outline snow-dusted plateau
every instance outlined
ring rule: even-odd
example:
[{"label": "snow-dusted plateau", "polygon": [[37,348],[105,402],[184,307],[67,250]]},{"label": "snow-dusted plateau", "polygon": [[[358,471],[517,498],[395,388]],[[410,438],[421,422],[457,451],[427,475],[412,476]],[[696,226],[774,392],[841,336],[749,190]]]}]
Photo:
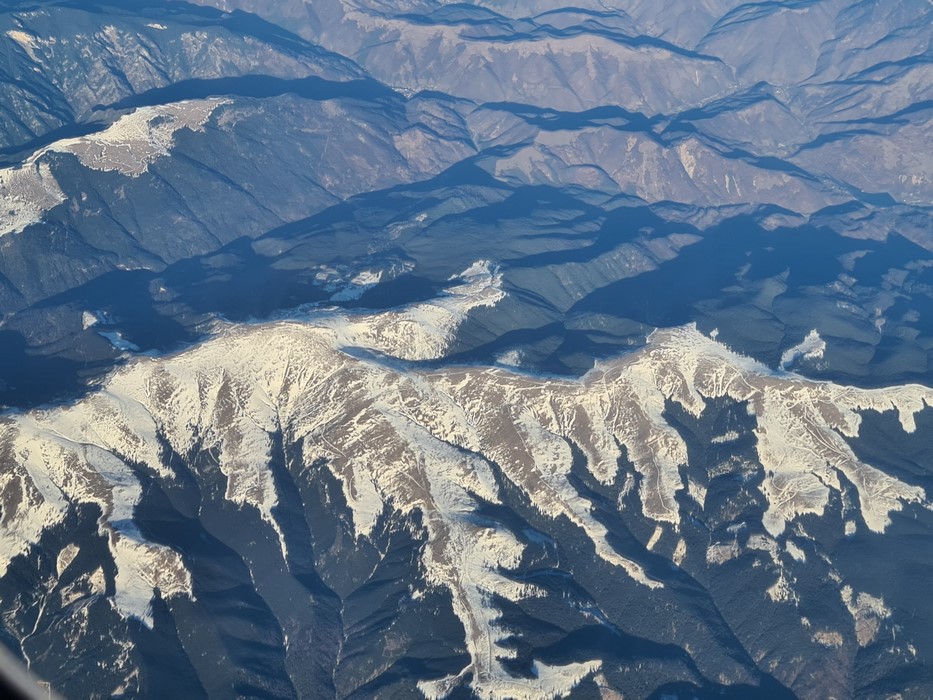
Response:
[{"label": "snow-dusted plateau", "polygon": [[13,2],[0,9],[0,642],[42,685],[67,697],[374,698],[517,700],[668,698],[927,698],[933,692],[933,466],[933,134],[931,128],[933,5],[926,0],[612,1],[250,0]]}]

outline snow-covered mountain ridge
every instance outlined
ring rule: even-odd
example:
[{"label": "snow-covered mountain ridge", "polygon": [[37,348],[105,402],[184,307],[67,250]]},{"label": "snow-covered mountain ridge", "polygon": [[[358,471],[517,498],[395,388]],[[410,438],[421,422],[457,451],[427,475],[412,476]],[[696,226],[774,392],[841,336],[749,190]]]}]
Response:
[{"label": "snow-covered mountain ridge", "polygon": [[[832,494],[855,487],[863,526],[882,533],[892,513],[911,503],[930,505],[925,491],[860,460],[845,439],[858,436],[862,411],[896,411],[904,431],[915,430],[914,415],[933,404],[933,391],[917,384],[865,391],[776,371],[735,353],[690,326],[654,332],[645,348],[600,364],[579,380],[535,376],[495,367],[426,367],[409,361],[443,358],[453,333],[472,308],[493,305],[503,297],[496,269],[478,263],[465,272],[461,283],[436,300],[382,313],[343,315],[326,312],[304,320],[232,327],[215,339],[170,357],[140,358],[114,373],[98,391],[71,405],[5,416],[0,427],[0,450],[8,467],[0,478],[3,507],[0,549],[3,570],[78,503],[97,504],[118,572],[113,603],[123,615],[148,619],[148,604],[156,588],[164,598],[192,593],[184,553],[146,541],[132,521],[142,490],[134,468],[166,482],[176,478],[165,454],[212,454],[226,481],[226,499],[253,510],[279,532],[283,558],[289,558],[275,510],[280,497],[269,466],[275,436],[302,451],[304,465],[323,462],[342,485],[357,537],[368,538],[381,516],[420,514],[426,540],[420,561],[426,583],[447,590],[464,629],[471,663],[457,676],[419,685],[426,697],[443,697],[465,679],[482,698],[562,696],[600,665],[596,662],[554,666],[536,663],[536,681],[514,677],[502,663],[513,653],[501,643],[514,633],[500,621],[495,599],[518,600],[542,594],[534,584],[508,576],[521,563],[525,547],[513,532],[474,516],[481,503],[501,503],[503,479],[518,488],[543,515],[567,520],[587,536],[597,556],[652,590],[663,586],[639,562],[616,551],[591,503],[569,477],[576,453],[583,454],[587,471],[602,484],[628,482],[638,489],[643,514],[676,535],[681,523],[680,497],[685,493],[702,508],[705,494],[691,477],[687,445],[667,414],[671,404],[699,418],[711,401],[726,399],[744,404],[753,416],[761,491],[768,501],[761,545],[776,551],[788,525],[804,514],[822,515]],[[712,544],[706,558],[713,562],[729,560]],[[774,596],[794,594],[780,576]],[[672,562],[685,555],[682,539]]]}]

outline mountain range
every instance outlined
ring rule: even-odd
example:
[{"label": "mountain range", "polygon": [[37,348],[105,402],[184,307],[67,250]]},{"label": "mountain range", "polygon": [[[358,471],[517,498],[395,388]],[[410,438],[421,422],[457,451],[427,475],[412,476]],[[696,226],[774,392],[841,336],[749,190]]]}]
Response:
[{"label": "mountain range", "polygon": [[0,20],[0,642],[65,697],[144,696],[401,698],[924,697],[933,692],[933,609],[921,592],[930,572],[933,472],[933,227],[931,223],[931,4],[923,1],[627,2],[253,0],[6,2]]}]

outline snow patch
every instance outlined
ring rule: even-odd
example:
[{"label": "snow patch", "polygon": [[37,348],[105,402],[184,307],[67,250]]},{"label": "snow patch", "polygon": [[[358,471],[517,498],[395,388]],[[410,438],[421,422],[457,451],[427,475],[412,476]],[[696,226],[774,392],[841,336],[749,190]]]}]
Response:
[{"label": "snow patch", "polygon": [[524,360],[524,352],[520,349],[512,349],[497,355],[495,359],[498,364],[508,367],[521,367]]},{"label": "snow patch", "polygon": [[127,352],[140,352],[140,347],[125,339],[120,331],[99,331],[98,334],[108,340],[115,349]]},{"label": "snow patch", "polygon": [[9,30],[4,34],[19,45],[26,53],[33,62],[39,63],[41,60],[37,53],[38,49],[51,43],[50,41],[44,41],[38,37],[28,32],[21,30]]},{"label": "snow patch", "polygon": [[44,213],[67,199],[52,172],[46,156],[52,152],[74,154],[84,166],[97,170],[118,172],[131,177],[137,177],[146,171],[151,163],[171,150],[176,132],[182,129],[200,130],[217,107],[230,101],[221,99],[187,101],[153,107],[143,107],[120,118],[103,131],[78,138],[60,140],[35,152],[21,165],[0,169],[0,236],[20,232],[28,226],[40,222]]},{"label": "snow patch", "polygon": [[230,103],[229,99],[211,98],[212,99],[193,100],[148,107],[142,107],[120,118],[103,131],[78,138],[61,140],[43,149],[32,157],[34,159],[47,152],[74,153],[85,167],[103,171],[116,171],[131,177],[137,177],[147,171],[150,164],[157,159],[168,154],[173,146],[176,132],[182,129],[200,131],[217,108],[221,105]]},{"label": "snow patch", "polygon": [[62,573],[67,569],[77,556],[80,550],[78,546],[72,543],[69,543],[60,551],[56,561],[56,571],[58,576],[61,577]]},{"label": "snow patch", "polygon": [[778,580],[766,591],[772,602],[779,603],[794,603],[798,602],[797,597],[791,586],[791,584],[787,577],[786,573],[782,570],[779,574]]},{"label": "snow patch", "polygon": [[329,325],[337,332],[340,345],[379,351],[402,359],[413,360],[437,359],[446,353],[457,329],[473,309],[493,306],[504,297],[501,287],[501,273],[488,261],[478,261],[450,280],[460,282],[435,299],[392,312],[354,316],[335,316]]},{"label": "snow patch", "polygon": [[807,335],[801,343],[785,351],[782,355],[780,363],[780,369],[785,370],[797,362],[800,358],[811,360],[820,359],[823,357],[826,347],[826,343],[820,336],[817,330],[813,329]]},{"label": "snow patch", "polygon": [[7,234],[20,232],[28,226],[40,221],[44,213],[66,200],[65,196],[47,163],[33,160],[21,166],[0,169],[0,236]]},{"label": "snow patch", "polygon": [[660,525],[656,525],[653,533],[646,546],[649,551],[653,550],[657,543],[660,539],[663,534],[663,529]]},{"label": "snow patch", "polygon": [[881,627],[882,622],[891,616],[891,611],[885,604],[881,597],[876,597],[864,592],[855,593],[851,587],[847,585],[840,590],[840,595],[854,622],[857,641],[860,647],[866,647],[876,639]]},{"label": "snow patch", "polygon": [[710,439],[713,444],[724,444],[732,442],[738,440],[741,436],[737,431],[731,430],[723,434]]},{"label": "snow patch", "polygon": [[100,319],[94,314],[88,311],[82,311],[82,329],[86,330],[100,323]]},{"label": "snow patch", "polygon": [[811,639],[822,646],[828,648],[839,648],[843,646],[844,640],[841,634],[837,631],[825,630],[819,630],[812,635]]},{"label": "snow patch", "polygon": [[682,537],[678,541],[672,556],[672,560],[677,566],[681,565],[687,553],[687,547],[686,542]]},{"label": "snow patch", "polygon": [[356,274],[344,288],[338,291],[331,296],[331,301],[341,301],[356,300],[362,297],[365,292],[380,283],[383,273],[382,271],[370,271],[366,270]]},{"label": "snow patch", "polygon": [[785,542],[785,548],[788,554],[796,561],[802,563],[806,563],[806,555],[804,551],[789,539]]}]

